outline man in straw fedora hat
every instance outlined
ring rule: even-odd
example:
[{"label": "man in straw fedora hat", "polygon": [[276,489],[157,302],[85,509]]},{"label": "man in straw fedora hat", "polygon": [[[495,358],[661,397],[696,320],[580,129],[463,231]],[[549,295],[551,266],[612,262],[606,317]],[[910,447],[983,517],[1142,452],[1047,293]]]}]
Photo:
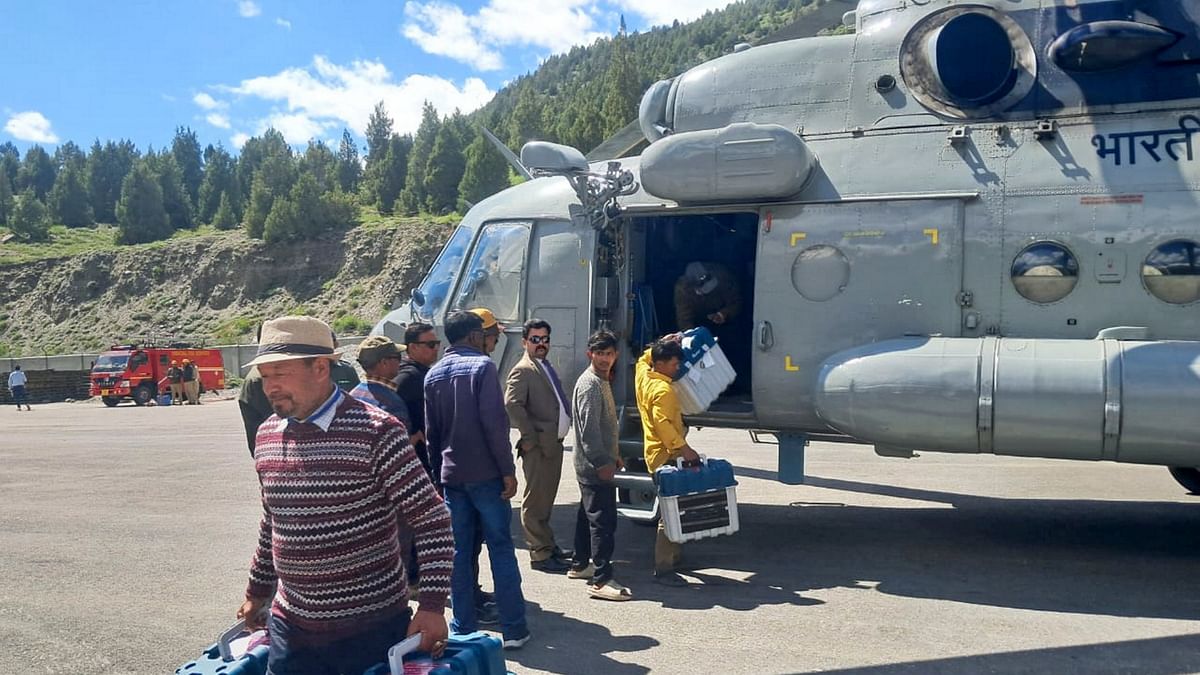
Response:
[{"label": "man in straw fedora hat", "polygon": [[[448,634],[444,613],[451,575],[453,542],[449,513],[417,459],[404,427],[393,416],[344,394],[330,379],[331,365],[339,356],[328,325],[313,317],[293,316],[265,322],[256,358],[249,364],[257,367],[274,414],[259,427],[255,442],[255,466],[260,479],[263,510],[257,549],[252,560],[246,598],[238,613],[252,630],[268,624],[272,640],[267,670],[278,675],[298,673],[359,673],[386,659],[388,647],[420,631],[422,649],[440,652]],[[397,531],[402,524],[412,528],[419,561],[421,584],[416,614],[410,616],[403,558]],[[270,604],[270,617],[265,622],[259,612]]]}]

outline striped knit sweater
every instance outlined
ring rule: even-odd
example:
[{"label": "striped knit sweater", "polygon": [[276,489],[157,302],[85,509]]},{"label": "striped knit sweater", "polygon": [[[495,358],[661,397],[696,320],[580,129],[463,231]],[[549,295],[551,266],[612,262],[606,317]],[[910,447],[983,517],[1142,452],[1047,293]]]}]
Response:
[{"label": "striped knit sweater", "polygon": [[402,521],[413,529],[421,580],[418,608],[441,614],[446,604],[453,557],[453,540],[448,509],[436,492],[408,440],[404,427],[386,412],[342,395],[327,431],[310,421],[282,420],[274,415],[260,426],[256,439],[255,462],[261,485],[263,513],[257,550],[252,560],[247,597],[269,598],[274,590],[273,613],[293,625],[310,632],[333,636],[354,633],[363,623],[386,619],[407,608],[407,584],[397,531]]}]

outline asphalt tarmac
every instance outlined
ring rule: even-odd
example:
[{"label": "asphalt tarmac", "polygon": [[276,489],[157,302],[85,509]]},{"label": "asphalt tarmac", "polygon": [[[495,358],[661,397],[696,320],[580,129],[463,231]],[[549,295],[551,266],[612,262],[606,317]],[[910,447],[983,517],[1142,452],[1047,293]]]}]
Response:
[{"label": "asphalt tarmac", "polygon": [[[864,446],[815,444],[808,449],[808,484],[788,487],[774,481],[775,447],[752,444],[744,431],[699,430],[690,437],[696,447],[738,466],[741,532],[685,546],[693,586],[677,590],[650,584],[653,531],[622,520],[617,533],[617,578],[633,590],[634,601],[615,604],[586,597],[585,582],[532,571],[524,550],[518,550],[533,639],[523,650],[507,653],[509,670],[519,673],[959,673],[1183,673],[1200,671],[1200,497],[1190,497],[1159,467],[932,454],[909,460],[879,458]],[[33,412],[0,411],[0,673],[168,673],[199,654],[231,622],[242,597],[258,519],[257,485],[234,401],[210,402],[199,407],[106,409],[97,402],[36,406]],[[570,546],[578,494],[568,459],[554,521],[561,544]],[[513,538],[522,543],[514,502]]]}]

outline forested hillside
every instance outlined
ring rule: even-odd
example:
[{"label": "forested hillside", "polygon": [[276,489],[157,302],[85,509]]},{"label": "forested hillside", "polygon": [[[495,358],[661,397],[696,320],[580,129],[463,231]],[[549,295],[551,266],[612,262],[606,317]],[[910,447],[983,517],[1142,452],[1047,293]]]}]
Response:
[{"label": "forested hillside", "polygon": [[[248,140],[236,155],[220,145],[201,148],[192,129],[179,127],[169,148],[140,150],[128,140],[95,141],[89,149],[68,141],[51,153],[36,145],[23,154],[11,142],[0,146],[0,224],[18,241],[37,242],[65,236],[64,228],[90,228],[99,223],[115,225],[118,244],[157,241],[204,224],[223,231],[241,227],[251,238],[272,242],[310,239],[357,223],[364,207],[384,215],[453,214],[505,187],[513,180],[505,161],[481,134],[485,125],[515,149],[531,138],[565,143],[587,151],[634,119],[641,94],[649,84],[730,51],[738,42],[754,42],[791,23],[827,0],[746,0],[687,24],[657,28],[645,33],[626,33],[624,23],[614,36],[548,59],[542,66],[505,87],[485,107],[466,116],[458,111],[437,111],[427,104],[416,134],[397,134],[382,103],[372,112],[362,148],[348,130],[336,149],[316,140],[298,152],[274,129]],[[0,245],[0,265],[9,256]]]}]

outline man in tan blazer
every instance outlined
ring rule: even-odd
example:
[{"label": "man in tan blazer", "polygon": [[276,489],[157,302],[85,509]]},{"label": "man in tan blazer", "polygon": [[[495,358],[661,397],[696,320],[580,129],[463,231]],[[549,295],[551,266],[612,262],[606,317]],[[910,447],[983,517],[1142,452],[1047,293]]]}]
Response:
[{"label": "man in tan blazer", "polygon": [[551,326],[543,320],[532,319],[524,324],[522,342],[526,352],[509,374],[505,394],[505,405],[510,419],[519,430],[520,438],[517,447],[525,478],[521,514],[533,570],[563,574],[569,567],[571,552],[560,549],[556,544],[550,521],[560,479],[563,459],[563,439],[570,428],[570,407],[558,375],[546,357],[549,351]]}]

